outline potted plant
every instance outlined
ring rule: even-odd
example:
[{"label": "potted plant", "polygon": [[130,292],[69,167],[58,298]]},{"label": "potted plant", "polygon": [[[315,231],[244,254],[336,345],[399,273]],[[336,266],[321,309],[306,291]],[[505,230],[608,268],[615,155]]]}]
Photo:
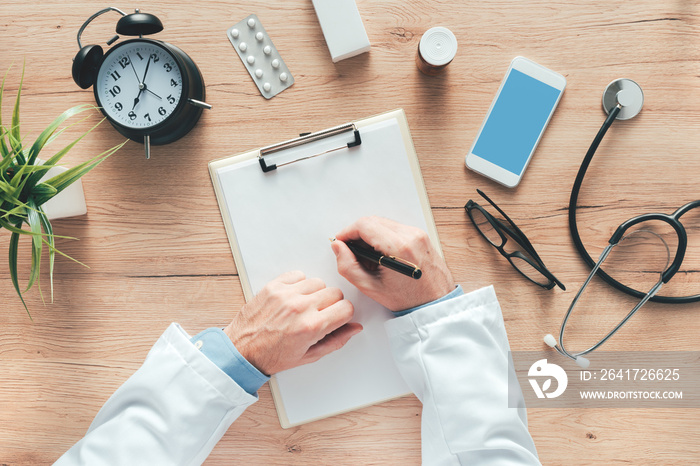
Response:
[{"label": "potted plant", "polygon": [[[5,229],[10,232],[9,253],[9,269],[12,283],[28,314],[31,318],[22,294],[31,289],[34,284],[39,282],[41,258],[44,246],[48,248],[49,270],[51,289],[51,300],[53,300],[53,271],[55,254],[66,255],[56,250],[54,232],[50,221],[42,207],[48,200],[52,199],[103,161],[121,147],[123,143],[112,148],[55,176],[45,179],[48,171],[57,165],[62,158],[86,135],[92,131],[99,123],[42,162],[38,157],[43,148],[64,130],[59,128],[66,120],[78,114],[96,107],[89,105],[80,105],[67,110],[53,121],[38,137],[31,145],[27,145],[20,134],[20,97],[24,75],[23,71],[15,102],[10,125],[3,125],[1,111],[6,74],[0,87],[0,154],[2,158],[0,165],[0,230]],[[27,285],[23,291],[20,287],[18,276],[18,247],[21,236],[27,237],[31,242],[31,269]]]}]

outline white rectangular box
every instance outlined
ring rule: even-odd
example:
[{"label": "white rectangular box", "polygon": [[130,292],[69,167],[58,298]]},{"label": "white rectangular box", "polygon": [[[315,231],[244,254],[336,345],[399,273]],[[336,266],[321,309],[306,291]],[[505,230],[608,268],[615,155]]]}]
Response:
[{"label": "white rectangular box", "polygon": [[335,62],[361,54],[370,50],[370,43],[354,0],[312,0],[321,27],[333,61]]}]

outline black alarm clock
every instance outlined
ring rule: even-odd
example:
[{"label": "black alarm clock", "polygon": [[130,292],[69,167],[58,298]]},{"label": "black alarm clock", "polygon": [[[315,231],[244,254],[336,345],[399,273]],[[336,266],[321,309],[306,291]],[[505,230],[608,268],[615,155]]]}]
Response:
[{"label": "black alarm clock", "polygon": [[[72,70],[73,79],[83,90],[93,86],[95,99],[102,112],[115,129],[128,138],[145,145],[146,157],[150,159],[150,145],[161,145],[176,141],[187,134],[195,126],[203,110],[212,108],[205,101],[205,86],[201,73],[192,59],[178,47],[168,43],[143,37],[163,30],[163,25],[156,16],[135,10],[131,15],[113,7],[108,7],[94,14],[79,29],[77,39],[80,50],[74,59]],[[115,11],[122,15],[116,26],[117,35],[108,41],[108,45],[113,44],[121,35],[139,37],[124,41],[114,46],[105,53],[99,45],[81,46],[81,33],[93,19],[110,11]]]}]

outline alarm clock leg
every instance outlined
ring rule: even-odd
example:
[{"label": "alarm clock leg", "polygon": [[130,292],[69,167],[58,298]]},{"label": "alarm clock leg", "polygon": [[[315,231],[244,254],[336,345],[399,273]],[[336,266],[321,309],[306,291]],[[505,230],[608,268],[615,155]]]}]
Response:
[{"label": "alarm clock leg", "polygon": [[189,98],[188,103],[197,107],[205,109],[212,109],[212,105],[209,104],[195,99]]},{"label": "alarm clock leg", "polygon": [[146,159],[150,159],[150,135],[144,135],[144,142],[146,157]]}]

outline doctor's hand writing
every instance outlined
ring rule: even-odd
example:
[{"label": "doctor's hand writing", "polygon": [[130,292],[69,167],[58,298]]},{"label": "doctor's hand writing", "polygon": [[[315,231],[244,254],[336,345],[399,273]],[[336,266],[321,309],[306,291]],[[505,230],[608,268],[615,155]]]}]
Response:
[{"label": "doctor's hand writing", "polygon": [[[431,302],[444,296],[454,290],[455,284],[445,262],[432,245],[427,234],[418,228],[407,226],[381,217],[365,217],[346,228],[336,235],[336,240],[330,244],[336,255],[339,273],[366,295],[392,311],[400,311]],[[357,259],[345,243],[349,241],[364,243],[385,255],[397,257],[413,263],[422,269],[422,277],[417,280],[386,268]]]},{"label": "doctor's hand writing", "polygon": [[321,279],[307,279],[301,271],[287,272],[268,283],[252,301],[246,304],[233,320],[224,330],[243,357],[259,370],[268,375],[315,361],[344,346],[351,337],[362,330],[360,323],[350,323],[354,310],[352,304],[345,299],[339,288],[327,288]]}]

